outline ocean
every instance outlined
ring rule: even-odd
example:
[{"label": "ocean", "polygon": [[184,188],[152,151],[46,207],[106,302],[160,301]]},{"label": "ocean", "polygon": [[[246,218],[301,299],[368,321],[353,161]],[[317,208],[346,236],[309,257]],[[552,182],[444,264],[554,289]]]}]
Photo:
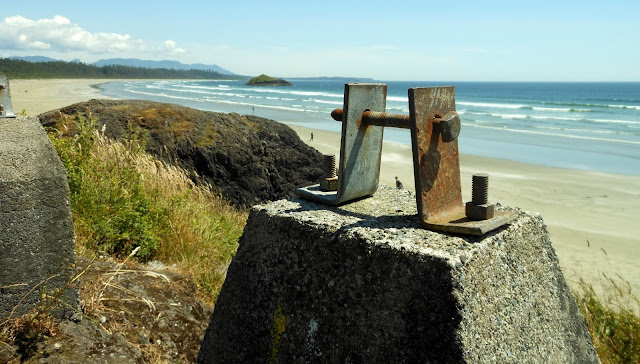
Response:
[{"label": "ocean", "polygon": [[[438,82],[377,81],[388,85],[387,112],[408,115],[408,88],[454,85],[456,93],[456,108],[463,122],[458,144],[461,153],[495,158],[501,158],[532,164],[640,176],[640,83],[592,83]],[[245,81],[187,81],[177,80],[112,82],[101,85],[102,92],[108,97],[130,99],[143,99],[181,104],[203,110],[257,115],[286,123],[317,129],[340,132],[340,123],[333,121],[329,113],[334,109],[343,106],[344,81],[334,80],[286,79],[296,85],[292,87],[265,87],[245,86]],[[386,128],[383,139],[411,145],[410,133],[406,130]]]}]

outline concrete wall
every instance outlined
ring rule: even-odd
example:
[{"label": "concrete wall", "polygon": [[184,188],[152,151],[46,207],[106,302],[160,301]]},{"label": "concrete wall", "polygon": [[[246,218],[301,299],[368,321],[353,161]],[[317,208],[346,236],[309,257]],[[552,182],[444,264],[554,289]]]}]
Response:
[{"label": "concrete wall", "polygon": [[[40,301],[40,296],[43,291],[51,294],[69,281],[73,271],[71,266],[75,261],[73,227],[69,204],[69,191],[65,170],[37,117],[19,117],[13,118],[0,118],[0,320],[7,318],[15,307],[14,317],[34,308]],[[72,306],[79,307],[76,288],[71,288],[64,293],[63,299]],[[62,308],[56,313],[63,316],[70,316],[74,313],[67,308]],[[32,294],[26,294],[33,289]]]},{"label": "concrete wall", "polygon": [[539,362],[562,363],[597,363],[598,359],[582,317],[564,279],[544,224],[540,215],[520,211],[514,224],[481,238],[461,237],[430,232],[420,227],[416,215],[415,194],[383,186],[372,198],[334,208],[299,200],[283,200],[256,207],[252,210],[236,256],[232,262],[199,354],[201,363],[300,363],[311,362],[334,363],[514,363]]}]

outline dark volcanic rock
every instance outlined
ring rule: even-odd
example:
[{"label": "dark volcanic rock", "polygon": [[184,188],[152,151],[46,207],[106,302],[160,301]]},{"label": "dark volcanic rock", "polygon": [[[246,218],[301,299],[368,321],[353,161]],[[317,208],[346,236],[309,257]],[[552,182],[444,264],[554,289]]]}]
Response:
[{"label": "dark volcanic rock", "polygon": [[245,85],[254,86],[293,86],[293,84],[285,80],[276,78],[263,74],[253,78],[248,81]]},{"label": "dark volcanic rock", "polygon": [[250,115],[228,114],[202,111],[178,105],[138,100],[90,100],[38,115],[43,125],[72,133],[78,131],[75,122],[77,114],[90,115],[98,118],[99,128],[106,124],[106,135],[113,138],[122,139],[134,130],[140,128],[146,132],[146,148],[148,152],[165,161],[195,172],[194,179],[200,179],[210,184],[235,205],[248,206],[265,201],[293,197],[295,188],[316,183],[322,173],[322,154],[303,143],[292,129],[281,123]]}]

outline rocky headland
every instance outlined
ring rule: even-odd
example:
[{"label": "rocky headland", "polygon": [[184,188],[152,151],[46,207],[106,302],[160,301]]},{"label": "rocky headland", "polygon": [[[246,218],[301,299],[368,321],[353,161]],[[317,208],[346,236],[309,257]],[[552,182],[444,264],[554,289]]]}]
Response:
[{"label": "rocky headland", "polygon": [[302,142],[293,130],[284,124],[252,115],[227,114],[197,110],[179,105],[137,100],[90,100],[38,115],[44,127],[54,128],[67,134],[73,134],[78,131],[77,118],[78,114],[97,118],[98,128],[105,128],[106,135],[115,139],[124,139],[136,130],[143,130],[147,152],[166,162],[176,165],[190,172],[194,181],[208,183],[234,205],[245,207],[266,201],[293,197],[297,187],[316,183],[322,173],[322,154]]}]

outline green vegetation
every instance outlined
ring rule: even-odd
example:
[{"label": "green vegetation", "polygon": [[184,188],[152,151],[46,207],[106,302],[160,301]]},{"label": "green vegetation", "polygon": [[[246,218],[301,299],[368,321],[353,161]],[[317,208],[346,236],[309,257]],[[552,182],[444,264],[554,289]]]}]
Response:
[{"label": "green vegetation", "polygon": [[633,311],[633,307],[639,307],[640,301],[633,293],[629,284],[621,279],[615,280],[605,276],[606,294],[599,297],[595,292],[592,285],[582,281],[578,285],[580,290],[575,294],[577,302],[586,321],[599,357],[602,363],[640,363],[640,317]]},{"label": "green vegetation", "polygon": [[14,79],[51,78],[95,78],[114,79],[118,78],[139,79],[247,79],[243,76],[222,74],[214,71],[196,70],[157,69],[114,65],[99,67],[83,63],[58,61],[50,62],[30,62],[22,60],[16,60],[5,58],[0,58],[0,72],[9,75],[9,77]]},{"label": "green vegetation", "polygon": [[253,78],[248,81],[246,85],[261,86],[294,86],[291,83],[282,79],[275,78],[264,74]]},{"label": "green vegetation", "polygon": [[110,140],[97,130],[97,120],[89,113],[87,118],[79,114],[75,121],[80,126],[79,134],[72,138],[65,138],[56,133],[49,133],[52,141],[67,170],[77,248],[80,254],[91,256],[98,252],[124,258],[139,246],[137,256],[142,262],[157,259],[169,264],[177,264],[180,270],[193,276],[202,299],[210,304],[214,302],[221,287],[229,263],[237,248],[237,241],[242,232],[247,215],[245,211],[236,210],[214,193],[209,186],[196,186],[188,177],[184,171],[156,160],[144,152],[144,146],[138,132],[130,130],[128,140],[121,142]]}]

